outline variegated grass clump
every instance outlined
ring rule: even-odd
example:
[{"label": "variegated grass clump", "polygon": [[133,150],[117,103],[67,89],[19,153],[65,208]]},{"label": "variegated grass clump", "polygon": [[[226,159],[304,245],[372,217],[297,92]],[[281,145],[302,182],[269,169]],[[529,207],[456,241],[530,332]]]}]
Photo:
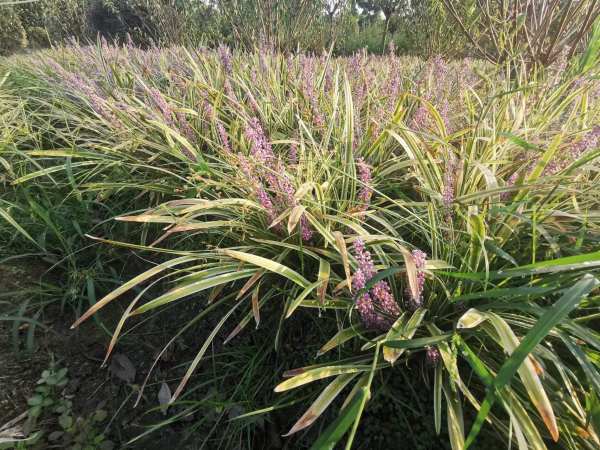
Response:
[{"label": "variegated grass clump", "polygon": [[[430,410],[439,434],[444,416],[452,449],[469,448],[483,426],[495,428],[518,449],[545,449],[552,441],[562,448],[597,448],[599,441],[598,405],[600,337],[592,325],[598,313],[599,201],[597,125],[600,121],[597,68],[578,70],[576,62],[558,77],[550,73],[526,74],[518,68],[499,70],[476,61],[445,62],[358,54],[350,58],[274,54],[264,50],[253,54],[180,48],[139,50],[107,46],[71,47],[2,62],[9,72],[1,91],[22,107],[31,138],[14,142],[5,134],[1,159],[11,170],[9,181],[17,191],[31,184],[106,204],[106,219],[135,223],[117,238],[88,231],[87,242],[124,246],[141,253],[163,255],[155,265],[106,295],[76,321],[75,327],[111,302],[136,289],[109,345],[108,359],[130,317],[154,311],[174,302],[208,302],[222,317],[191,363],[170,401],[178,402],[214,338],[224,333],[230,346],[252,320],[258,326],[267,302],[280,312],[280,328],[302,308],[330,321],[316,360],[285,373],[275,392],[290,391],[324,378],[330,381],[287,434],[308,428],[340,394],[346,397],[338,416],[317,438],[312,448],[331,448],[346,435],[346,449],[351,447],[363,414],[367,414],[382,371],[401,371],[406,364],[422,365],[435,398]],[[3,208],[3,215],[25,236],[32,236]],[[281,345],[280,330],[272,330],[276,349]],[[206,310],[181,329],[199,324]],[[158,285],[171,287],[148,298]],[[465,427],[464,415],[475,418]],[[12,119],[7,107],[1,117]]]}]

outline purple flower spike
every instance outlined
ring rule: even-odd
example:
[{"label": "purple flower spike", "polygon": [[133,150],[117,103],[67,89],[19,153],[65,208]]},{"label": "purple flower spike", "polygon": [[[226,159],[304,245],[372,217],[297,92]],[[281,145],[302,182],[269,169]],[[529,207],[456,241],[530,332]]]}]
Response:
[{"label": "purple flower spike", "polygon": [[160,111],[165,122],[169,126],[173,126],[173,112],[170,106],[163,96],[159,90],[155,88],[150,88],[150,95],[153,101]]},{"label": "purple flower spike", "polygon": [[383,281],[379,281],[379,282],[375,284],[371,291],[373,297],[380,306],[382,311],[388,315],[393,317],[397,317],[400,312],[399,308],[394,298],[390,288],[387,282]]},{"label": "purple flower spike", "polygon": [[264,189],[261,185],[257,189],[257,197],[260,204],[265,209],[270,220],[270,222],[273,222],[277,216],[273,203],[270,196]]},{"label": "purple flower spike", "polygon": [[371,172],[369,166],[365,162],[363,158],[359,158],[356,163],[358,170],[358,178],[362,185],[358,193],[358,200],[360,203],[358,207],[359,211],[363,212],[367,210],[369,206],[373,191],[371,185],[372,181]]},{"label": "purple flower spike", "polygon": [[310,241],[313,235],[313,232],[310,227],[307,217],[303,214],[300,221],[301,232],[301,236],[304,242]]},{"label": "purple flower spike", "polygon": [[441,358],[441,355],[437,347],[427,347],[426,354],[426,361],[428,366],[434,367],[438,364]]},{"label": "purple flower spike", "polygon": [[355,254],[356,259],[358,263],[358,271],[362,273],[364,281],[361,285],[353,286],[353,288],[357,290],[361,289],[365,287],[365,283],[375,274],[375,270],[374,265],[372,261],[370,253],[365,248],[364,241],[360,238],[355,241],[353,246]]},{"label": "purple flower spike", "polygon": [[233,70],[232,59],[231,51],[228,46],[224,45],[220,45],[218,48],[218,52],[222,67],[227,74],[231,74]]},{"label": "purple flower spike", "polygon": [[572,163],[582,157],[587,151],[596,147],[600,144],[600,125],[596,125],[591,131],[587,132],[581,140],[571,145],[571,147],[562,155],[550,162],[544,171],[544,175],[553,175],[567,168]]},{"label": "purple flower spike", "polygon": [[297,144],[293,143],[290,147],[289,156],[289,164],[294,165],[296,165],[298,162],[297,148]]},{"label": "purple flower spike", "polygon": [[190,143],[194,143],[196,140],[196,135],[194,131],[191,127],[185,115],[181,112],[177,112],[176,115],[179,126],[179,128],[182,132],[185,137]]},{"label": "purple flower spike", "polygon": [[214,110],[211,103],[210,102],[208,95],[204,90],[201,94],[202,100],[203,98],[202,104],[202,108],[205,113],[206,117],[206,119],[210,121],[214,119],[215,115]]},{"label": "purple flower spike", "polygon": [[[277,159],[258,119],[253,117],[248,123],[245,130],[245,136],[250,142],[251,146],[250,153],[256,164],[260,165],[260,178],[264,180],[267,187],[275,194],[275,198],[273,211],[276,213],[281,213],[286,209],[295,207],[299,204],[295,196],[296,191],[290,179],[285,172],[285,167],[282,161]],[[300,234],[303,240],[308,241],[312,238],[313,234],[307,218],[303,215],[300,220]],[[282,227],[279,231],[283,231]]]},{"label": "purple flower spike", "polygon": [[[392,323],[390,318],[385,316],[396,317],[400,314],[399,308],[394,298],[388,283],[382,280],[376,283],[370,290],[359,297],[356,302],[356,307],[363,323],[369,328],[384,329],[389,328]],[[354,243],[353,247],[358,266],[352,278],[352,286],[355,291],[363,290],[369,281],[376,273],[370,252],[365,249],[364,242],[359,238]],[[383,315],[378,312],[377,310],[381,311]]]},{"label": "purple flower spike", "polygon": [[410,128],[418,131],[424,129],[427,125],[429,117],[427,108],[421,103],[418,108],[414,114],[412,118]]},{"label": "purple flower spike", "polygon": [[275,159],[271,146],[266,137],[259,121],[257,118],[252,118],[245,129],[245,135],[251,143],[251,153],[257,160],[259,162],[269,168]]},{"label": "purple flower spike", "polygon": [[219,135],[223,148],[226,153],[231,154],[232,152],[229,142],[227,134],[225,129],[221,122],[217,123],[217,127]]},{"label": "purple flower spike", "polygon": [[369,294],[364,294],[356,300],[356,307],[358,311],[362,321],[366,327],[371,328],[379,328],[379,319],[377,314],[374,309],[373,302]]},{"label": "purple flower spike", "polygon": [[444,175],[442,195],[442,202],[443,206],[447,213],[447,215],[451,215],[451,209],[455,198],[455,194],[456,172],[458,169],[458,162],[454,155],[450,153],[450,156],[446,164]]}]

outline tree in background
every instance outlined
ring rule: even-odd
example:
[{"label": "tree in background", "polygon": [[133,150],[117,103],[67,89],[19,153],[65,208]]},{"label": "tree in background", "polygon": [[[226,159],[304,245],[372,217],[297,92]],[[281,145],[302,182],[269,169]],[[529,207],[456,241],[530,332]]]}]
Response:
[{"label": "tree in background", "polygon": [[214,0],[214,5],[232,31],[232,37],[236,44],[248,48],[252,48],[265,45],[283,51],[290,51],[298,48],[310,48],[312,42],[315,38],[315,30],[313,26],[323,14],[324,9],[322,1],[308,0]]},{"label": "tree in background", "polygon": [[532,66],[538,65],[547,66],[554,63],[564,52],[569,59],[587,35],[600,14],[600,2],[596,0],[474,0],[459,3],[454,0],[443,0],[444,4],[462,32],[481,56],[493,62],[500,62],[522,57]]},{"label": "tree in background", "polygon": [[19,16],[11,6],[5,5],[0,5],[0,55],[6,55],[19,50],[27,46],[27,36],[24,28]]},{"label": "tree in background", "polygon": [[37,48],[74,38],[82,42],[94,42],[98,35],[121,43],[130,37],[135,45],[207,45],[213,47],[222,43],[246,49],[267,46],[276,50],[318,52],[332,48],[335,54],[351,54],[362,48],[378,53],[385,53],[390,40],[400,52],[426,56],[440,54],[448,56],[463,56],[475,53],[495,63],[522,57],[531,65],[549,65],[562,54],[570,57],[587,37],[594,22],[600,13],[600,0],[60,0],[37,0],[12,6],[0,6],[6,12],[0,19],[0,51],[7,55],[26,47]]},{"label": "tree in background", "polygon": [[426,56],[440,55],[451,56],[463,56],[469,52],[469,47],[464,36],[456,31],[456,26],[445,7],[442,0],[420,0],[413,2],[407,13],[401,16],[402,24],[399,28],[406,30],[403,36],[409,48]]},{"label": "tree in background", "polygon": [[338,32],[342,28],[342,24],[337,22],[343,20],[343,15],[349,12],[352,13],[352,3],[347,0],[324,0],[324,6],[326,22],[325,33],[330,38],[326,41],[328,46],[335,42],[338,36]]},{"label": "tree in background", "polygon": [[71,38],[83,40],[89,36],[89,30],[87,16],[89,4],[88,0],[64,0],[60,1],[52,0],[38,0],[34,2],[17,3],[14,7],[19,16],[29,40],[29,44],[33,47],[44,47],[52,43],[59,43]]},{"label": "tree in background", "polygon": [[409,0],[357,0],[357,6],[369,15],[376,17],[378,15],[383,15],[384,22],[383,27],[381,41],[381,48],[384,52],[387,44],[387,38],[390,31],[390,24],[395,16],[402,11],[408,10],[410,6]]}]

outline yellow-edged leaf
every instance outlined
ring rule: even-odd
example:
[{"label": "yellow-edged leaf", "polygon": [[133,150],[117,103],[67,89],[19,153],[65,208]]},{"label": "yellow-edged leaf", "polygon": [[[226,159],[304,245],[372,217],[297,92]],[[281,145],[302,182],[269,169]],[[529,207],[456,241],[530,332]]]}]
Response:
[{"label": "yellow-edged leaf", "polygon": [[357,373],[341,374],[327,386],[308,409],[284,436],[288,436],[308,427],[314,423],[350,381],[358,375]]},{"label": "yellow-edged leaf", "polygon": [[345,274],[346,276],[346,280],[348,288],[351,293],[351,274],[348,253],[345,241],[341,232],[335,231],[332,233],[335,239],[337,248],[341,256]]}]

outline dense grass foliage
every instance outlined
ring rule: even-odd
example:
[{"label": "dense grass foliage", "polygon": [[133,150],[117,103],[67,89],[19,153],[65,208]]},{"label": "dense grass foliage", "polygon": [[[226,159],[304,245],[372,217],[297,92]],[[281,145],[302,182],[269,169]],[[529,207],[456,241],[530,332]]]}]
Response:
[{"label": "dense grass foliage", "polygon": [[[451,62],[359,54],[346,58],[269,53],[234,54],[225,46],[215,51],[174,48],[161,50],[103,46],[67,47],[2,61],[0,162],[5,170],[0,210],[5,226],[1,236],[11,253],[39,253],[69,274],[70,288],[64,299],[80,314],[88,300],[94,305],[75,322],[76,326],[112,302],[125,302],[125,311],[114,332],[107,359],[134,316],[159,313],[169,320],[171,307],[181,302],[208,305],[182,320],[164,352],[186,331],[210,329],[169,399],[174,405],[183,401],[215,338],[232,347],[257,326],[266,346],[285,353],[286,328],[300,319],[309,324],[322,348],[299,363],[304,366],[276,374],[278,385],[263,385],[274,376],[253,370],[257,385],[280,394],[289,402],[305,402],[306,412],[288,423],[290,435],[307,429],[323,415],[330,421],[308,436],[314,448],[333,448],[336,442],[365,447],[369,439],[359,442],[361,419],[382,400],[376,394],[410,367],[426,381],[406,380],[432,391],[432,403],[426,407],[438,433],[445,429],[452,449],[469,448],[482,429],[494,429],[516,448],[596,448],[600,444],[598,406],[600,338],[594,326],[598,316],[599,225],[600,88],[597,68],[577,61],[534,74],[514,65],[499,69],[471,59]],[[268,407],[237,419],[256,417],[271,411]],[[115,287],[119,273],[134,274]],[[249,356],[240,350],[241,366]]]}]

